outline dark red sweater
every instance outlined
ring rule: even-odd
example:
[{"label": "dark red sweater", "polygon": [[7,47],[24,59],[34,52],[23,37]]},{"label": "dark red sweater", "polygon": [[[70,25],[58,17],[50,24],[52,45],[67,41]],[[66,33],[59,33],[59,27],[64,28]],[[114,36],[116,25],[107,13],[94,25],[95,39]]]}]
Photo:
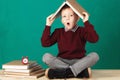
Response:
[{"label": "dark red sweater", "polygon": [[47,47],[48,47],[56,43],[56,42],[58,43],[58,47],[59,51],[58,56],[65,59],[76,59],[84,57],[86,52],[85,47],[86,41],[92,42],[93,43],[97,41],[98,40],[98,36],[95,30],[94,29],[94,28],[88,21],[83,24],[86,26],[82,27],[79,26],[75,32],[71,31],[67,31],[67,32],[63,29],[65,28],[61,28],[55,29],[55,30],[51,35],[50,30],[50,26],[46,26],[41,39],[42,45],[42,46]]}]

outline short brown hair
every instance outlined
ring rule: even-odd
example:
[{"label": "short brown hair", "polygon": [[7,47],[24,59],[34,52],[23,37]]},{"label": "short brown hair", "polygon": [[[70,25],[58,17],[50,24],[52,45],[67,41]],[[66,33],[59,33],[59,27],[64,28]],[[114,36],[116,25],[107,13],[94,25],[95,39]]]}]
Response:
[{"label": "short brown hair", "polygon": [[61,15],[62,10],[69,8],[71,8],[69,6],[65,4],[62,8],[61,7],[60,13]]}]

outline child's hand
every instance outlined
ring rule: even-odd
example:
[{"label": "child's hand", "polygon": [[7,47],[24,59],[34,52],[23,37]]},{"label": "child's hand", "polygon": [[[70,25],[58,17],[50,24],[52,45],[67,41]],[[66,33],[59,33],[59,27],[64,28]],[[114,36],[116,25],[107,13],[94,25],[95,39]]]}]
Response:
[{"label": "child's hand", "polygon": [[49,15],[46,19],[46,24],[47,26],[51,26],[53,22],[55,19],[56,18],[52,18],[53,14]]},{"label": "child's hand", "polygon": [[87,20],[88,22],[89,16],[87,12],[83,12],[84,17],[83,20],[84,24]]}]

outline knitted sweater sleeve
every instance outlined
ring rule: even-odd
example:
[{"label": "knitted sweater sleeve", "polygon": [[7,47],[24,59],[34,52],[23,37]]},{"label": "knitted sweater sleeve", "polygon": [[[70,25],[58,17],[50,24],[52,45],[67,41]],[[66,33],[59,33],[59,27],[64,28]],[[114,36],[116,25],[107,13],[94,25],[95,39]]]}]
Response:
[{"label": "knitted sweater sleeve", "polygon": [[95,30],[94,31],[94,26],[87,21],[83,24],[85,25],[84,30],[84,39],[87,41],[94,43],[98,41],[99,37]]},{"label": "knitted sweater sleeve", "polygon": [[51,46],[57,42],[57,34],[58,36],[57,31],[56,29],[51,35],[50,30],[51,27],[50,26],[46,26],[44,31],[43,32],[42,36],[41,41],[42,46],[47,47]]}]

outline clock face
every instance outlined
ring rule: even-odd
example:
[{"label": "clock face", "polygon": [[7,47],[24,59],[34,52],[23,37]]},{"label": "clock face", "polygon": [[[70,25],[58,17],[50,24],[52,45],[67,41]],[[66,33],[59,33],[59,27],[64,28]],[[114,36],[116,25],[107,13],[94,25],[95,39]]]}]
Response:
[{"label": "clock face", "polygon": [[22,59],[22,63],[24,64],[28,64],[28,57],[27,59],[26,57]]}]

